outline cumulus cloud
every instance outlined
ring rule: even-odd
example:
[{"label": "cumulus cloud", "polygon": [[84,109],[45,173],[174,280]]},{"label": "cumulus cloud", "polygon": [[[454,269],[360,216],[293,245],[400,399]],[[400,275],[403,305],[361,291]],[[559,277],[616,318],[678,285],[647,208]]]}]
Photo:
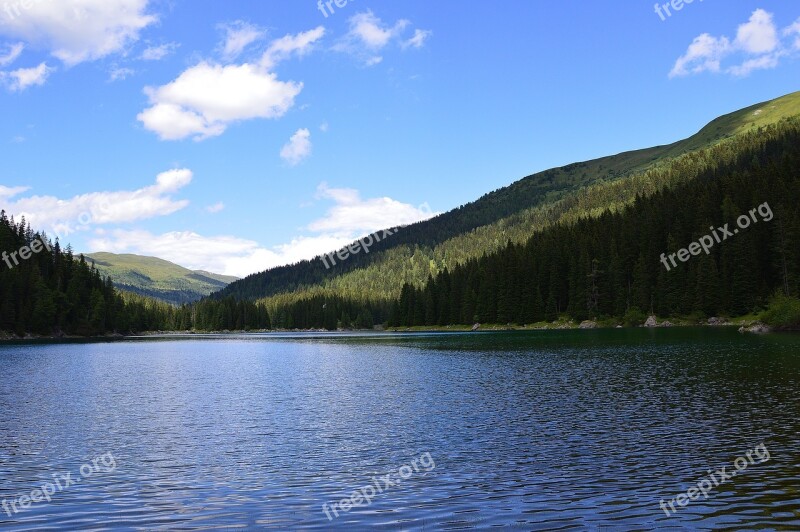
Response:
[{"label": "cumulus cloud", "polygon": [[312,149],[312,144],[310,138],[310,131],[307,129],[299,129],[290,139],[290,140],[281,150],[280,155],[282,159],[292,166],[295,166],[311,155]]},{"label": "cumulus cloud", "polygon": [[18,217],[24,216],[35,227],[44,229],[49,228],[56,234],[65,236],[75,231],[87,229],[89,225],[93,226],[131,222],[169,215],[186,207],[190,203],[186,200],[175,200],[172,196],[191,182],[193,175],[189,169],[176,169],[159,174],[154,185],[131,191],[93,192],[66,199],[62,199],[52,196],[37,196],[23,197],[12,200],[28,189],[21,187],[0,187],[0,198],[4,198],[4,207],[6,211]]},{"label": "cumulus cloud", "polygon": [[231,122],[256,118],[277,118],[286,113],[302,89],[302,83],[278,81],[276,74],[266,72],[251,64],[222,66],[203,62],[187,70],[171,83],[158,88],[147,87],[146,92],[153,105],[137,116],[147,129],[157,133],[162,140],[179,140],[193,135],[197,141],[222,134]]},{"label": "cumulus cloud", "polygon": [[725,37],[717,38],[705,33],[695,38],[685,54],[677,60],[670,74],[670,77],[683,76],[687,75],[691,73],[697,74],[705,71],[715,72],[719,72],[722,58],[726,56],[731,48],[730,41]]},{"label": "cumulus cloud", "polygon": [[258,27],[243,21],[237,21],[229,24],[225,24],[220,26],[225,33],[225,40],[221,47],[221,54],[226,61],[232,61],[242,54],[247,47],[253,43],[266,38],[266,32]]},{"label": "cumulus cloud", "polygon": [[[695,38],[684,55],[678,58],[669,75],[672,78],[707,72],[718,73],[723,72],[738,77],[744,77],[756,70],[776,68],[780,63],[780,59],[789,53],[781,41],[780,34],[772,14],[762,9],[757,9],[751,15],[748,21],[740,25],[733,40],[725,36],[715,37],[706,33]],[[722,68],[722,62],[729,57],[735,57],[738,63],[726,68]],[[784,36],[793,36],[793,25],[782,32]],[[794,45],[795,48],[800,48],[800,37]],[[800,34],[800,21],[798,21],[797,30]]]},{"label": "cumulus cloud", "polygon": [[383,58],[379,53],[392,42],[398,42],[403,49],[412,48],[421,48],[431,32],[417,29],[412,37],[406,41],[402,40],[402,35],[410,25],[410,21],[403,19],[399,20],[392,26],[387,25],[371,11],[366,11],[352,16],[349,20],[349,32],[333,46],[333,50],[349,53],[357,57],[367,66],[371,66],[381,63]]},{"label": "cumulus cloud", "polygon": [[773,21],[773,15],[762,9],[758,9],[752,13],[751,17],[748,22],[740,25],[738,29],[735,44],[738,49],[751,54],[760,54],[772,52],[779,46],[778,32]]},{"label": "cumulus cloud", "polygon": [[4,72],[0,73],[0,79],[4,80],[11,90],[16,92],[23,91],[30,87],[43,85],[54,69],[47,66],[47,63],[41,63],[39,66],[30,68],[23,68],[8,72]]},{"label": "cumulus cloud", "polygon": [[322,183],[317,192],[317,200],[333,201],[334,205],[325,216],[309,225],[307,229],[311,234],[295,236],[287,243],[271,247],[262,246],[257,241],[229,236],[205,236],[192,231],[178,231],[156,234],[147,231],[119,229],[97,235],[89,241],[90,252],[108,251],[118,253],[132,253],[156,256],[192,269],[209,271],[241,277],[271,268],[310,259],[343,247],[362,237],[379,230],[412,223],[435,216],[427,206],[415,207],[387,198],[362,200],[357,190],[331,188]]},{"label": "cumulus cloud", "polygon": [[156,17],[147,13],[149,0],[61,0],[53,1],[32,0],[25,2],[7,2],[4,16],[0,18],[0,35],[19,40],[44,48],[69,67],[85,61],[96,60],[121,51],[138,39],[141,31],[157,21]]},{"label": "cumulus cloud", "polygon": [[316,232],[324,232],[338,234],[367,234],[379,229],[410,224],[433,217],[438,213],[432,213],[427,204],[416,207],[398,201],[388,197],[374,198],[365,200],[360,197],[360,193],[354,189],[340,188],[331,188],[325,183],[318,185],[317,198],[333,200],[335,204],[324,217],[311,223],[307,229]]},{"label": "cumulus cloud", "polygon": [[15,62],[24,50],[24,43],[18,43],[6,45],[4,52],[0,52],[0,67],[4,67],[9,65]]},{"label": "cumulus cloud", "polygon": [[294,104],[295,99],[302,90],[303,83],[280,80],[270,69],[276,62],[288,58],[291,54],[306,54],[313,44],[324,35],[324,29],[320,28],[274,41],[263,55],[259,63],[250,63],[222,65],[204,61],[186,70],[175,80],[160,87],[147,87],[145,91],[152,105],[137,116],[147,130],[155,132],[162,140],[179,140],[191,137],[198,141],[221,135],[231,123],[259,118],[272,119],[282,117]]},{"label": "cumulus cloud", "polygon": [[225,209],[225,204],[221,202],[219,202],[214,204],[207,207],[206,206],[206,211],[213,214],[218,213]]}]

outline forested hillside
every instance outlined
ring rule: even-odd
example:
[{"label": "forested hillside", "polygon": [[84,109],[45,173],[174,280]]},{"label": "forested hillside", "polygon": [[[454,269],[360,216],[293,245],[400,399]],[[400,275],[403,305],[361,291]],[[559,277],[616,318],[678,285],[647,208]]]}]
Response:
[{"label": "forested hillside", "polygon": [[[677,144],[560,169],[508,187],[454,213],[403,230],[376,246],[386,245],[382,252],[354,256],[331,276],[317,260],[251,277],[199,302],[178,307],[118,290],[91,264],[26,225],[0,216],[0,331],[17,334],[84,335],[151,330],[199,331],[370,327],[388,322],[391,326],[497,324],[529,324],[566,316],[576,320],[605,319],[634,323],[647,313],[668,317],[739,316],[763,309],[774,295],[800,297],[800,137],[799,94],[720,119],[684,143],[696,149],[686,152]],[[664,258],[750,213],[751,226],[715,243],[710,250],[665,268]],[[786,323],[795,323],[793,302],[780,318]],[[614,160],[620,175],[598,177]],[[530,191],[529,199],[514,196],[514,189]],[[558,187],[546,187],[547,174]],[[494,222],[459,231],[494,218]],[[427,227],[431,232],[414,240]],[[792,113],[779,120],[780,111]],[[259,298],[260,289],[271,296]],[[657,153],[674,155],[659,159]]]},{"label": "forested hillside", "polygon": [[[796,297],[800,294],[800,166],[800,120],[793,119],[731,143],[729,156],[696,160],[696,177],[670,186],[651,195],[639,197],[634,204],[623,209],[561,223],[531,238],[523,245],[510,243],[502,251],[469,261],[430,278],[423,288],[406,284],[398,301],[394,302],[390,326],[461,324],[477,322],[523,324],[555,319],[562,313],[578,320],[629,315],[657,314],[666,317],[693,314],[697,316],[740,316],[764,307],[775,293]],[[702,252],[675,267],[662,257],[716,232],[719,237],[708,254]],[[739,217],[751,218],[747,228],[736,225]],[[728,237],[718,229],[730,224]]]},{"label": "forested hillside", "polygon": [[22,335],[29,333],[44,335],[69,335],[88,336],[116,332],[123,333],[157,328],[167,321],[168,309],[159,309],[145,301],[125,301],[113,287],[112,283],[86,262],[83,256],[74,257],[70,246],[63,251],[59,242],[52,243],[45,234],[34,232],[23,220],[19,224],[7,217],[4,211],[0,211],[0,251],[4,260],[0,263],[0,332]]},{"label": "forested hillside", "polygon": [[112,333],[125,334],[149,331],[172,331],[271,328],[270,320],[265,307],[249,302],[237,302],[230,298],[223,301],[201,302],[194,306],[185,305],[177,307],[158,300],[115,289],[110,278],[103,275],[81,255],[75,257],[70,247],[62,249],[60,243],[50,241],[45,234],[36,232],[23,220],[17,224],[0,210],[0,316],[0,338],[7,335],[20,337],[30,334],[45,336],[98,336]]},{"label": "forested hillside", "polygon": [[670,145],[635,151],[539,173],[487,195],[475,202],[430,220],[407,227],[372,248],[372,253],[353,256],[328,271],[320,260],[307,261],[257,274],[232,284],[212,297],[219,298],[230,297],[253,300],[261,298],[272,311],[314,297],[333,297],[363,301],[387,301],[397,298],[403,285],[409,283],[420,288],[430,276],[503,248],[509,242],[523,244],[534,234],[555,224],[574,221],[581,217],[598,215],[608,210],[614,211],[629,205],[640,195],[647,196],[673,184],[694,178],[706,165],[721,162],[733,156],[742,145],[739,140],[750,135],[762,135],[764,131],[774,131],[774,125],[784,118],[800,114],[800,93],[796,93],[718,118],[689,139]]}]

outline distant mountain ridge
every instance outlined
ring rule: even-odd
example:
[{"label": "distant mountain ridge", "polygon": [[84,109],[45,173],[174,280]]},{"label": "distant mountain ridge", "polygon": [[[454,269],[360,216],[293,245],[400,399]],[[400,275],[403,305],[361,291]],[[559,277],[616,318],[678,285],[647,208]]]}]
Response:
[{"label": "distant mountain ridge", "polygon": [[93,263],[102,276],[111,278],[115,286],[121,290],[153,298],[170,304],[177,305],[194,302],[225,287],[239,278],[222,275],[200,270],[194,271],[159,258],[127,254],[116,254],[100,252],[85,255],[87,262]]}]

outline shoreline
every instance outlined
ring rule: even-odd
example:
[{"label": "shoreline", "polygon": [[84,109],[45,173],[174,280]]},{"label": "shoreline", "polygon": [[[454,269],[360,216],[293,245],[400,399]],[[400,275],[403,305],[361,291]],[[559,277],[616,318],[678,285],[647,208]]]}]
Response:
[{"label": "shoreline", "polygon": [[0,332],[0,343],[10,343],[48,341],[119,341],[138,338],[177,336],[185,337],[214,335],[271,334],[317,333],[322,334],[338,334],[368,332],[392,334],[403,333],[437,332],[446,333],[456,332],[461,333],[553,331],[566,330],[599,330],[686,328],[739,328],[740,333],[762,334],[782,332],[800,332],[800,328],[777,328],[771,327],[756,319],[749,317],[727,320],[713,317],[704,323],[699,323],[677,319],[673,321],[665,320],[659,321],[652,316],[645,325],[635,326],[624,326],[612,321],[605,322],[587,321],[579,323],[572,320],[561,320],[550,323],[540,323],[525,325],[476,324],[472,326],[462,325],[400,327],[387,328],[326,330],[322,329],[277,329],[202,331],[187,330],[181,331],[148,331],[130,334],[111,333],[103,335],[87,336],[63,335],[42,335],[28,334],[21,336]]}]

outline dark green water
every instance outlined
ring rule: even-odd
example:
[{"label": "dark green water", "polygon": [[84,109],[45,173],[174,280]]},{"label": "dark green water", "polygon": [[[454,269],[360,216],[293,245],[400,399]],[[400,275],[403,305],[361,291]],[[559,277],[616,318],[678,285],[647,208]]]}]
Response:
[{"label": "dark green water", "polygon": [[[0,511],[0,527],[12,529],[299,529],[456,529],[498,526],[522,530],[583,529],[624,530],[669,528],[800,529],[800,335],[745,336],[728,329],[670,329],[431,335],[264,335],[134,340],[122,342],[0,346],[0,497],[11,511]],[[770,452],[768,461],[752,460],[739,474],[668,516],[658,504],[673,499],[724,466],[735,471],[734,460],[762,444]],[[69,472],[74,483],[23,509],[19,498]],[[381,491],[345,512],[341,500],[377,481]],[[391,486],[379,480],[390,473]]]}]

